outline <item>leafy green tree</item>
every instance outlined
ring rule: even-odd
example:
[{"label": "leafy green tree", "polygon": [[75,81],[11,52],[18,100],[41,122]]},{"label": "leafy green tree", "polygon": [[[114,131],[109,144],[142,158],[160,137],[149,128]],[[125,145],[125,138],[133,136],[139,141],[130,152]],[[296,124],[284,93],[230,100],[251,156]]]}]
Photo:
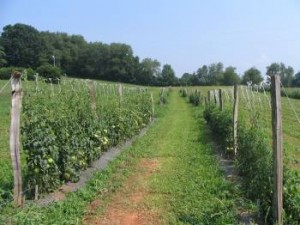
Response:
[{"label": "leafy green tree", "polygon": [[209,65],[208,68],[209,69],[208,76],[208,85],[220,85],[222,83],[223,77],[223,72],[224,67],[222,63],[220,62],[218,63],[214,63]]},{"label": "leafy green tree", "polygon": [[4,49],[0,44],[0,67],[5,66],[7,62],[5,58],[5,54]]},{"label": "leafy green tree", "polygon": [[161,65],[159,61],[155,59],[154,60],[150,58],[144,58],[140,64],[140,69],[136,77],[137,78],[137,82],[142,84],[151,85],[155,84],[156,80],[160,75],[161,71]]},{"label": "leafy green tree", "polygon": [[108,59],[105,64],[106,64],[105,79],[122,82],[130,82],[135,79],[134,78],[133,76],[135,73],[134,69],[135,61],[133,54],[133,52],[131,46],[125,44],[117,43],[113,43],[109,45]]},{"label": "leafy green tree", "polygon": [[14,25],[8,25],[4,27],[1,36],[1,44],[4,48],[6,56],[5,56],[8,66],[29,67],[37,67],[39,64],[39,55],[44,47],[43,42],[38,31],[31,26],[23,24],[18,23]]},{"label": "leafy green tree", "polygon": [[252,84],[258,84],[263,81],[263,78],[260,71],[257,68],[253,67],[251,68],[246,71],[245,72],[242,78],[242,82],[243,84],[247,84],[248,81],[252,81]]},{"label": "leafy green tree", "polygon": [[296,73],[294,78],[293,81],[293,86],[295,86],[300,87],[300,72]]},{"label": "leafy green tree", "polygon": [[166,86],[172,85],[176,85],[177,83],[177,79],[175,75],[175,73],[171,66],[172,65],[167,64],[166,63],[163,67],[161,74],[161,80],[160,78],[161,84],[161,85]]},{"label": "leafy green tree", "polygon": [[209,74],[209,69],[207,65],[203,65],[202,67],[198,69],[196,74],[198,78],[199,82],[199,85],[208,85],[212,82],[211,81]]},{"label": "leafy green tree", "polygon": [[196,77],[196,74],[184,73],[180,79],[179,80],[180,85],[188,86],[195,85],[195,80],[199,78]]},{"label": "leafy green tree", "polygon": [[281,77],[281,81],[284,86],[291,86],[294,78],[294,69],[290,66],[286,67],[284,63],[273,63],[269,66],[267,66],[267,75],[272,76],[276,75],[277,74]]},{"label": "leafy green tree", "polygon": [[237,83],[240,83],[240,78],[236,72],[234,71],[237,69],[231,66],[230,66],[226,68],[223,74],[223,80],[222,84],[225,85],[233,85]]}]

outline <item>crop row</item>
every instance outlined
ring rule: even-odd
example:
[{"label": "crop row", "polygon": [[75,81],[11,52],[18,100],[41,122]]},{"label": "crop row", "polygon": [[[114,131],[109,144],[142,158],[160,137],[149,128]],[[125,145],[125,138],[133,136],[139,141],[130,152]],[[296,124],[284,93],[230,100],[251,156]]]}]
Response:
[{"label": "crop row", "polygon": [[[241,115],[238,128],[238,146],[236,159],[236,168],[239,174],[242,178],[242,186],[246,196],[255,202],[259,202],[259,209],[263,219],[267,225],[272,221],[273,176],[272,159],[272,149],[270,145],[270,136],[266,126],[260,126],[260,122],[257,118],[264,118],[265,111],[257,109],[253,111],[249,108],[247,113],[251,112],[256,114],[251,116]],[[231,101],[227,101],[227,104],[222,112],[215,104],[210,104],[206,105],[203,115],[209,126],[215,139],[227,154],[232,154],[233,138],[233,123],[232,106]],[[284,173],[284,186],[283,201],[284,213],[284,224],[300,224],[300,173],[288,167],[288,160],[285,160]],[[196,104],[194,98],[200,95],[195,92],[190,92],[189,97],[189,101],[194,104],[198,106],[198,101],[203,101],[203,98],[196,100]],[[183,95],[183,89],[181,95]]]},{"label": "crop row", "polygon": [[58,85],[54,85],[41,83],[36,85],[25,86],[23,101],[21,135],[23,148],[26,158],[26,188],[31,190],[32,195],[35,186],[38,185],[40,192],[48,192],[53,190],[63,183],[69,181],[76,182],[79,178],[80,171],[90,166],[92,162],[99,158],[102,152],[128,138],[136,134],[139,130],[147,125],[152,115],[152,105],[150,94],[146,89],[126,88],[118,95],[113,85],[108,85],[101,87],[94,84],[92,91],[86,82],[77,82],[72,84]]}]

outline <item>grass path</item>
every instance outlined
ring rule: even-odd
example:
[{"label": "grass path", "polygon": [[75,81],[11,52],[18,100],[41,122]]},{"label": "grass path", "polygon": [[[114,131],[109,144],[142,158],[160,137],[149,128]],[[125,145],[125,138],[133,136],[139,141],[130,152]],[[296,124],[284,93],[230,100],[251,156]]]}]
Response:
[{"label": "grass path", "polygon": [[129,174],[120,188],[114,193],[109,193],[105,201],[103,195],[99,195],[86,209],[86,213],[83,220],[83,224],[121,224],[125,225],[146,224],[238,224],[236,203],[243,200],[239,198],[237,189],[225,179],[213,154],[210,145],[206,142],[207,138],[204,131],[204,122],[202,118],[195,119],[196,115],[201,113],[199,108],[195,108],[187,104],[184,99],[180,98],[177,93],[173,92],[170,97],[167,111],[150,129],[147,134],[135,143],[126,153],[135,158],[135,164],[128,168]]}]

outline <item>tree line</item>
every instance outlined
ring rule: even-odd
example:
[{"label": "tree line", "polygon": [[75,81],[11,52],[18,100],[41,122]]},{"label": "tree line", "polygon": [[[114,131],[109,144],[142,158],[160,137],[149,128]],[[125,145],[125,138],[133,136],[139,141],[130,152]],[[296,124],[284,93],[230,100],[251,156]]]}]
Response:
[{"label": "tree line", "polygon": [[[220,85],[232,85],[236,83],[247,84],[249,83],[254,84],[259,84],[264,81],[261,71],[254,67],[252,67],[245,71],[243,75],[241,76],[238,75],[235,67],[231,66],[224,68],[224,65],[220,62],[218,63],[213,63],[209,65],[204,65],[195,72],[191,74],[192,73],[184,73],[180,79],[180,84],[183,85]],[[278,74],[281,78],[282,85],[288,87],[293,87],[300,86],[300,72],[295,74],[294,70],[291,66],[287,66],[283,63],[273,63],[266,67],[267,72],[266,73],[267,77],[266,82],[267,84],[270,80],[270,76]]]},{"label": "tree line", "polygon": [[29,25],[18,23],[14,25],[8,25],[3,28],[0,39],[0,67],[7,67],[30,68],[30,71],[38,71],[44,74],[43,72],[65,74],[68,76],[93,79],[97,79],[147,85],[175,85],[176,75],[170,64],[165,64],[161,69],[161,64],[158,60],[149,58],[141,59],[134,54],[130,45],[122,43],[114,43],[108,44],[100,42],[87,42],[82,35],[69,35],[66,33],[59,32],[39,31],[35,28]]},{"label": "tree line", "polygon": [[[9,78],[11,71],[15,68],[26,68],[30,79],[34,79],[33,75],[36,71],[42,76],[49,78],[56,78],[63,74],[74,77],[104,80],[146,85],[166,86],[187,85],[232,85],[236,83],[248,84],[246,83],[258,84],[263,81],[263,77],[260,71],[254,67],[250,68],[241,76],[238,75],[235,67],[231,66],[226,67],[220,62],[202,66],[195,73],[184,73],[181,78],[177,78],[171,65],[166,64],[161,67],[161,63],[158,60],[149,58],[141,59],[135,55],[131,46],[123,43],[114,43],[108,44],[100,42],[87,42],[82,35],[70,35],[66,33],[60,32],[39,31],[35,28],[29,25],[18,23],[14,25],[8,25],[4,27],[0,37],[0,79]],[[287,66],[283,63],[273,63],[266,68],[268,77],[279,73],[283,86],[300,86],[300,72],[294,74],[294,70],[291,66]]]}]

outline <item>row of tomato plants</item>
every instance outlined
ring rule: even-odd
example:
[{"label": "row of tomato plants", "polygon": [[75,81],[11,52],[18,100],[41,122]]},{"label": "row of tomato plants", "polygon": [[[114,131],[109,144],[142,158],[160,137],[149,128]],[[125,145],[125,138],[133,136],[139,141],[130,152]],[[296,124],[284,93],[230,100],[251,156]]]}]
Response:
[{"label": "row of tomato plants", "polygon": [[59,94],[53,92],[53,86],[47,85],[43,85],[43,91],[36,91],[28,89],[24,91],[21,133],[23,149],[25,153],[27,166],[26,173],[26,187],[33,191],[37,184],[40,192],[48,192],[53,190],[63,183],[70,181],[74,182],[78,181],[80,172],[90,166],[92,162],[99,158],[104,151],[126,139],[131,137],[147,124],[152,116],[150,92],[143,90],[131,91],[123,95],[121,102],[117,94],[112,93],[108,96],[95,95],[91,96],[86,88],[62,88]]},{"label": "row of tomato plants", "polygon": [[[255,123],[250,123],[250,124],[240,120],[238,128],[238,146],[236,158],[235,157],[237,170],[242,178],[242,186],[246,196],[255,202],[259,202],[259,209],[265,224],[270,224],[273,219],[272,207],[273,191],[273,182],[272,151],[268,134],[265,128],[259,126]],[[232,151],[233,135],[233,124],[232,109],[226,107],[224,111],[222,111],[214,105],[208,105],[203,112],[204,117],[208,124],[216,141],[228,152]],[[300,173],[289,168],[285,160],[284,171],[284,182],[283,198],[284,218],[284,224],[300,224]]]}]

